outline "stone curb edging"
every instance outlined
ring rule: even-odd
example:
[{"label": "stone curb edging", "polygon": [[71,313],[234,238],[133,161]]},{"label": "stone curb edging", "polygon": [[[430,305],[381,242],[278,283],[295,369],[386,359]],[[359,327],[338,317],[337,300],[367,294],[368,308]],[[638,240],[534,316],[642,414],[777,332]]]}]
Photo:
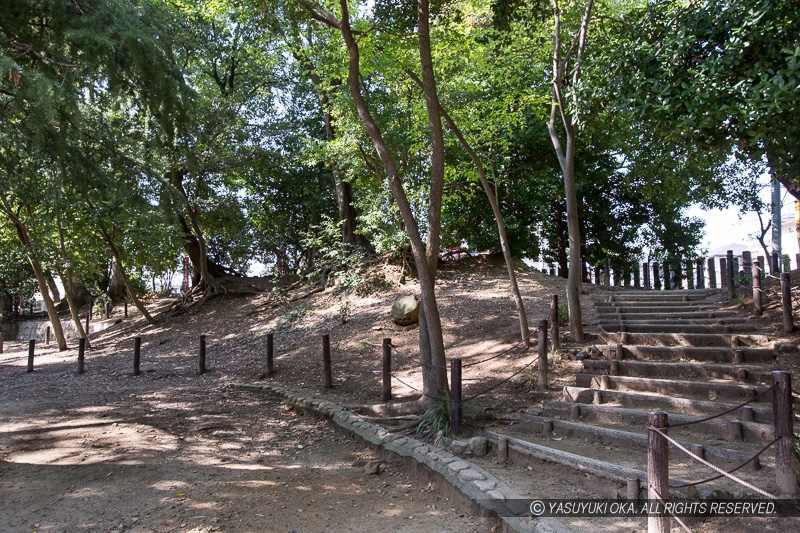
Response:
[{"label": "stone curb edging", "polygon": [[481,508],[485,517],[492,517],[502,524],[503,530],[524,533],[573,533],[562,522],[554,518],[533,519],[529,517],[497,516],[501,514],[512,514],[505,502],[515,500],[524,500],[523,496],[479,466],[456,456],[443,449],[406,436],[393,433],[381,426],[366,421],[335,402],[319,398],[304,397],[289,389],[277,386],[234,383],[232,387],[237,388],[272,392],[281,396],[285,402],[299,408],[313,411],[332,420],[341,427],[355,434],[370,444],[403,457],[412,459],[417,463],[436,473],[471,502]]}]

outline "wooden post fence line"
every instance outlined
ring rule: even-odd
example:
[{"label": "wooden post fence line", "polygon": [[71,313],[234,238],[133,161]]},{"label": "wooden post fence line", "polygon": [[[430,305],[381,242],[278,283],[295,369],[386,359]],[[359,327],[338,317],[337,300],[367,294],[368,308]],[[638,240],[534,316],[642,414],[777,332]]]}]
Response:
[{"label": "wooden post fence line", "polygon": [[133,375],[137,377],[140,373],[140,366],[141,344],[141,337],[137,335],[134,339],[133,369]]},{"label": "wooden post fence line", "polygon": [[1,330],[0,332],[0,354],[2,354],[4,350],[4,334]]},{"label": "wooden post fence line", "polygon": [[790,273],[781,273],[780,277],[782,310],[783,320],[783,333],[790,333],[794,331],[794,323],[793,319],[791,295],[790,277]]},{"label": "wooden post fence line", "polygon": [[[660,433],[650,430],[648,434],[648,498],[652,501],[669,500],[669,478],[668,469],[669,455],[668,442]],[[648,514],[648,533],[670,533],[670,519],[668,514]],[[668,426],[668,414],[663,411],[650,411],[648,419],[648,426],[657,428],[666,433]]]},{"label": "wooden post fence line", "polygon": [[333,387],[332,376],[330,344],[330,338],[329,334],[322,334],[322,339],[323,372],[323,384],[324,388],[329,389]]},{"label": "wooden post fence line", "polygon": [[77,371],[79,375],[84,373],[85,351],[86,339],[84,338],[79,338],[78,355],[78,367]]},{"label": "wooden post fence line", "polygon": [[201,333],[199,341],[199,373],[203,375],[206,371],[206,335]]},{"label": "wooden post fence line", "polygon": [[551,333],[551,340],[553,349],[557,350],[560,348],[559,315],[558,295],[554,294],[550,298],[550,311]]},{"label": "wooden post fence line", "polygon": [[34,371],[34,363],[35,343],[35,339],[30,339],[29,342],[28,356],[27,365],[27,372],[29,373]]},{"label": "wooden post fence line", "polygon": [[546,391],[548,386],[547,352],[548,348],[547,338],[548,320],[540,320],[539,324],[538,339],[538,350],[539,354],[538,365],[538,389],[541,391]]},{"label": "wooden post fence line", "polygon": [[450,431],[453,436],[459,436],[462,419],[462,361],[459,357],[451,360],[451,382],[450,405],[451,414]]},{"label": "wooden post fence line", "polygon": [[732,249],[727,251],[726,264],[727,271],[726,278],[726,284],[728,291],[728,299],[733,300],[735,296],[734,266],[733,255]]},{"label": "wooden post fence line", "polygon": [[266,377],[271,377],[274,373],[274,354],[273,333],[269,332],[271,333],[267,333],[266,362]]},{"label": "wooden post fence line", "polygon": [[392,350],[391,343],[391,338],[385,337],[387,338],[383,338],[382,351],[382,401],[387,402],[391,400],[392,396],[391,367],[391,354]]}]

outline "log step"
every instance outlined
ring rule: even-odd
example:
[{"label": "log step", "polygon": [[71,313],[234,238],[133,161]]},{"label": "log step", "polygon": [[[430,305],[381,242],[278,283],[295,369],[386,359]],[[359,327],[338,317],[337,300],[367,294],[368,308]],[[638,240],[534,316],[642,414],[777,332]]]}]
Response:
[{"label": "log step", "polygon": [[[761,363],[774,361],[776,357],[774,350],[765,349],[743,348],[704,347],[684,346],[657,346],[635,345],[622,345],[623,359],[633,359],[653,361],[677,361],[688,360],[706,362],[731,363],[739,364],[754,363]],[[613,359],[618,347],[605,345],[599,348],[606,358]]]},{"label": "log step", "polygon": [[667,306],[659,304],[645,305],[639,305],[597,304],[595,307],[598,313],[605,314],[615,314],[613,315],[636,313],[659,314],[663,316],[684,313],[695,313],[728,312],[714,305],[697,305],[693,306],[677,305],[673,305]]},{"label": "log step", "polygon": [[[614,390],[602,390],[580,387],[564,387],[564,401],[575,403],[605,405],[648,410],[656,409],[671,412],[679,412],[688,415],[703,417],[729,410],[739,404],[717,402],[713,401],[664,396],[655,394],[637,393]],[[764,403],[754,402],[745,407],[732,412],[727,417],[749,420],[764,424],[774,424],[772,408]]]},{"label": "log step", "polygon": [[[604,405],[584,404],[579,405],[570,403],[545,400],[543,404],[543,415],[547,417],[557,417],[590,423],[645,427],[648,421],[649,411]],[[732,419],[716,418],[692,424],[689,429],[691,433],[703,433],[713,438],[735,441],[758,442],[768,442],[774,439],[774,427],[770,425]],[[669,413],[669,424],[678,424],[695,421],[698,417]],[[521,420],[526,416],[522,415]]]},{"label": "log step", "polygon": [[650,333],[644,332],[640,333],[630,332],[623,334],[619,332],[609,332],[601,329],[599,335],[602,340],[609,344],[623,344],[661,346],[732,347],[736,348],[741,347],[751,347],[774,348],[773,344],[766,335],[757,335],[698,333]]},{"label": "log step", "polygon": [[727,320],[710,323],[697,323],[700,321],[693,321],[689,324],[683,324],[667,321],[661,323],[649,321],[642,322],[630,321],[623,322],[615,321],[604,321],[599,324],[600,328],[606,332],[619,331],[623,326],[628,333],[677,333],[710,334],[716,333],[723,334],[738,333],[756,331],[756,326],[743,320],[735,322]]},{"label": "log step", "polygon": [[771,371],[778,369],[761,366],[720,364],[710,363],[703,364],[681,363],[659,363],[635,361],[583,360],[584,373],[628,376],[654,378],[711,379],[719,379],[730,380],[742,383],[753,383],[758,384],[771,382]]},{"label": "log step", "polygon": [[[547,417],[528,414],[522,414],[520,420],[520,429],[541,437],[553,436],[574,439],[582,439],[592,442],[598,442],[603,445],[619,447],[627,451],[633,450],[647,454],[648,444],[648,437],[642,425],[642,432],[627,431],[599,426],[594,426],[566,420],[558,420]],[[694,450],[698,446],[703,448],[704,458],[715,461],[718,467],[720,462],[727,467],[737,466],[751,458],[753,453],[749,451],[740,451],[717,446],[676,439],[681,445]],[[670,443],[669,447],[678,450]],[[755,466],[761,466],[759,461]]]},{"label": "log step", "polygon": [[[729,401],[736,403],[750,400],[768,388],[749,385],[744,385],[725,383],[714,383],[679,380],[599,375],[581,373],[576,375],[576,386],[604,390],[608,389],[612,390],[663,394],[667,396],[681,396],[702,399]],[[772,393],[768,392],[757,401],[761,403],[772,402]]]},{"label": "log step", "polygon": [[728,318],[740,316],[736,311],[721,311],[717,310],[701,311],[677,312],[656,311],[652,312],[598,312],[598,317],[600,321],[609,320],[619,320],[623,321],[632,320],[639,321],[668,320],[685,319],[683,320]]}]

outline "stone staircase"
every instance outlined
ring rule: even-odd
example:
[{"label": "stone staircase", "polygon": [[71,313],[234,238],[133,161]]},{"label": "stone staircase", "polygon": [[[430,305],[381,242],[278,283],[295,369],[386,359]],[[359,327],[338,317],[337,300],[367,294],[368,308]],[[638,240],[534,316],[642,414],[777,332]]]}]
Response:
[{"label": "stone staircase", "polygon": [[[771,391],[771,371],[777,370],[774,347],[767,337],[757,334],[755,326],[735,310],[728,310],[718,289],[677,291],[621,291],[596,304],[599,321],[599,338],[607,344],[598,346],[593,358],[585,360],[573,386],[565,387],[560,398],[543,400],[541,412],[522,414],[518,425],[501,432],[487,431],[487,437],[497,445],[505,439],[513,461],[555,463],[608,480],[608,496],[646,497],[648,435],[645,427],[649,410],[666,410],[671,424],[695,421],[733,409],[729,414],[688,426],[669,429],[670,436],[695,453],[727,470],[743,463],[774,439]],[[736,474],[765,490],[775,490],[774,447]],[[670,445],[670,477],[673,483],[681,479],[695,481],[715,474]],[[725,479],[676,492],[676,496],[695,496],[697,491],[725,490],[732,494],[743,494],[743,487]],[[734,409],[739,403],[759,398],[747,406]]]}]

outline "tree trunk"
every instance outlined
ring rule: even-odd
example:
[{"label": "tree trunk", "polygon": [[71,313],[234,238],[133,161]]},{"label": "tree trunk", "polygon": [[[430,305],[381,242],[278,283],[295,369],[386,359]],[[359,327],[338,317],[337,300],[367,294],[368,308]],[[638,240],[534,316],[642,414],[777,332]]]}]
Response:
[{"label": "tree trunk", "polygon": [[100,230],[101,234],[108,245],[115,261],[121,278],[127,290],[129,298],[145,319],[150,324],[155,324],[155,321],[137,296],[135,291],[125,271],[118,248],[114,243],[106,229],[101,227]]},{"label": "tree trunk", "polygon": [[[518,311],[522,341],[525,348],[530,346],[529,336],[530,336],[526,313],[514,270],[513,261],[507,237],[504,221],[497,197],[486,176],[482,162],[454,121],[442,106],[436,93],[436,103],[440,110],[441,115],[471,158],[476,167],[482,186],[492,209],[498,230],[499,238],[508,273],[512,294]],[[422,82],[413,71],[407,71],[411,78],[422,88]]]},{"label": "tree trunk", "polygon": [[68,348],[67,344],[54,301],[50,296],[48,284],[43,268],[36,257],[33,248],[27,229],[24,223],[10,207],[3,201],[0,211],[4,212],[12,222],[16,230],[24,251],[34,272],[46,309],[58,347],[59,351],[63,351]]},{"label": "tree trunk", "polygon": [[447,390],[446,363],[440,318],[435,293],[434,277],[427,260],[427,253],[395,163],[377,125],[361,92],[360,79],[360,50],[350,27],[349,10],[346,0],[340,0],[342,20],[338,20],[319,6],[311,6],[312,11],[332,26],[340,30],[348,50],[349,64],[347,85],[363,125],[384,168],[389,185],[398,207],[408,234],[417,269],[421,292],[421,307],[424,307],[425,321],[420,320],[420,335],[422,340],[427,337],[427,342],[420,343],[423,378],[423,396],[420,400],[424,403],[429,403],[441,397]]},{"label": "tree trunk", "polygon": [[88,332],[84,330],[82,322],[79,316],[79,311],[75,304],[71,294],[71,290],[67,290],[66,287],[72,287],[72,278],[71,269],[67,267],[65,276],[59,271],[59,275],[65,287],[65,298],[66,298],[72,319],[79,337],[85,339],[85,348],[92,348],[88,337]]},{"label": "tree trunk", "polygon": [[116,259],[112,259],[112,264],[110,281],[106,293],[112,303],[120,303],[124,301],[126,293],[126,287],[119,271]]}]

